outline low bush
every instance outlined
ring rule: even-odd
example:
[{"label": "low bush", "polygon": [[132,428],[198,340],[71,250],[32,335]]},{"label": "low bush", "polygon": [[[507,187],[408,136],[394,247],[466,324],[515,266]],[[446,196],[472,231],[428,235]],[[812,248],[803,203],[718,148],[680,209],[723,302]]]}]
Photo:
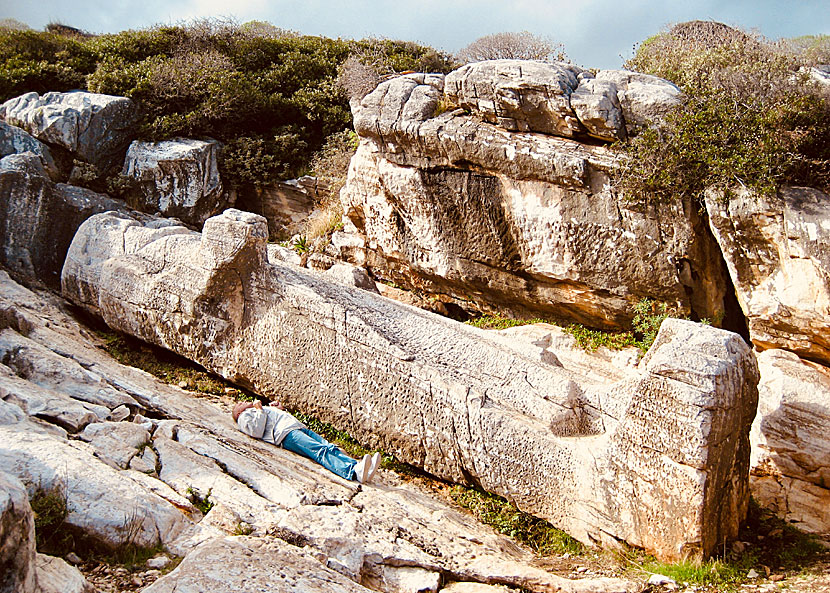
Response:
[{"label": "low bush", "polygon": [[343,64],[352,56],[373,56],[372,63],[388,73],[410,70],[449,71],[452,66],[448,57],[428,47],[408,42],[372,39],[356,41],[301,35],[259,21],[241,25],[229,20],[210,19],[179,25],[170,25],[91,37],[65,26],[50,33],[0,26],[0,102],[30,91],[43,92],[76,89],[132,97],[141,111],[136,132],[140,140],[161,140],[176,136],[212,137],[227,145],[221,156],[224,175],[231,184],[265,184],[308,172],[312,155],[323,147],[328,137],[352,127],[347,95],[337,80]]},{"label": "low bush", "polygon": [[62,486],[58,485],[51,488],[45,488],[38,486],[29,500],[34,514],[36,545],[38,551],[44,553],[64,553],[63,548],[71,539],[64,522],[69,512],[66,493]]},{"label": "low bush", "polygon": [[688,98],[685,105],[669,114],[661,125],[649,129],[621,147],[630,158],[620,178],[620,187],[629,197],[667,201],[687,197],[699,200],[707,186],[725,188],[745,186],[761,193],[770,193],[783,183],[827,188],[830,183],[830,104],[824,91],[810,81],[802,68],[807,62],[806,53],[787,50],[783,43],[772,43],[758,36],[714,22],[694,21],[678,25],[643,42],[633,58],[625,64],[627,68],[667,78],[679,86]]},{"label": "low bush", "polygon": [[567,61],[563,45],[548,38],[539,36],[527,31],[520,32],[501,32],[480,37],[462,49],[456,54],[456,58],[462,63],[476,62],[485,60],[506,59],[540,60],[549,61]]}]

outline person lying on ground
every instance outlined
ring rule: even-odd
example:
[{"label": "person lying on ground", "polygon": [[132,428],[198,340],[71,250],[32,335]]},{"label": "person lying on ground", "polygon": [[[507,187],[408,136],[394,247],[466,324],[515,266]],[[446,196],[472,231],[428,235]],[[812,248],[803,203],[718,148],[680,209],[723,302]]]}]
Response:
[{"label": "person lying on ground", "polygon": [[232,411],[232,415],[240,430],[245,434],[284,448],[313,460],[332,472],[345,479],[367,483],[371,481],[380,463],[380,452],[371,456],[367,454],[359,461],[348,456],[336,446],[306,427],[292,415],[282,409],[279,405],[263,406],[259,400],[254,402],[237,402]]}]

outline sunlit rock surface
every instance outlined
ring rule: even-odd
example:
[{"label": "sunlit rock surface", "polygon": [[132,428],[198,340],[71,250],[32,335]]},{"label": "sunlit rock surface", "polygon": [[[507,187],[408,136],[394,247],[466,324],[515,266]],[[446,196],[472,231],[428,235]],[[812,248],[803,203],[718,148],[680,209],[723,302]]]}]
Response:
[{"label": "sunlit rock surface", "polygon": [[731,191],[725,198],[721,192],[709,192],[705,199],[712,230],[721,248],[734,284],[738,300],[747,320],[752,341],[759,349],[780,348],[792,351],[802,357],[830,364],[830,196],[811,188],[783,187],[776,196],[761,196],[739,189]]},{"label": "sunlit rock surface", "polygon": [[[638,125],[661,112],[659,98],[650,103],[640,93],[648,86],[677,88],[664,81],[643,81],[632,73],[608,74],[601,80],[573,66],[499,61],[471,64],[447,76],[410,74],[384,82],[354,107],[354,124],[362,142],[350,165],[348,182],[341,195],[347,231],[364,243],[362,248],[339,249],[340,255],[399,285],[450,295],[463,305],[466,300],[525,314],[560,317],[596,327],[617,328],[628,326],[635,303],[646,297],[677,304],[685,312],[712,319],[723,314],[727,282],[721,258],[696,207],[690,201],[644,205],[615,194],[610,175],[622,162],[609,147],[570,139],[583,127],[610,138],[625,134],[626,117]],[[571,108],[575,98],[586,123],[581,125]],[[467,109],[441,110],[454,102]],[[536,120],[550,123],[549,130]]]},{"label": "sunlit rock surface", "polygon": [[748,432],[757,401],[757,368],[751,352],[737,334],[676,320],[665,323],[654,347],[640,365],[615,381],[596,381],[493,343],[482,331],[356,289],[340,286],[291,265],[267,262],[265,219],[230,209],[206,222],[202,235],[173,227],[144,226],[140,221],[112,213],[92,217],[76,235],[63,272],[64,296],[102,317],[112,327],[180,353],[226,377],[311,412],[373,446],[379,447],[442,478],[479,484],[563,528],[582,541],[610,543],[620,539],[668,558],[705,555],[725,538],[734,537],[747,504]]}]

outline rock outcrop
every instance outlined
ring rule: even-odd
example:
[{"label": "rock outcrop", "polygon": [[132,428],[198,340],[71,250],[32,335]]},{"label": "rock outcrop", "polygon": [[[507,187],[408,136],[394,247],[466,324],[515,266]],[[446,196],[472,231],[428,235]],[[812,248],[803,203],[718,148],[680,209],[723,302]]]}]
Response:
[{"label": "rock outcrop", "polygon": [[0,119],[23,129],[42,142],[63,148],[78,158],[92,164],[102,171],[120,163],[130,139],[130,130],[135,118],[135,104],[128,98],[78,91],[66,92],[50,92],[41,96],[33,91],[7,101],[0,106]]},{"label": "rock outcrop", "polygon": [[94,589],[88,584],[81,573],[61,559],[37,553],[35,542],[35,527],[34,516],[24,485],[15,477],[4,470],[0,474],[0,590],[4,593],[93,593]]},{"label": "rock outcrop", "polygon": [[830,197],[816,189],[785,187],[775,196],[760,196],[741,190],[730,191],[727,197],[718,192],[710,192],[705,199],[712,230],[721,248],[732,278],[740,305],[747,319],[752,341],[758,348],[781,348],[792,351],[802,357],[830,364]]},{"label": "rock outcrop", "polygon": [[36,590],[34,530],[34,519],[25,490],[20,481],[4,472],[0,472],[0,591],[10,592],[30,593]]},{"label": "rock outcrop", "polygon": [[830,445],[827,430],[830,425],[830,370],[823,366],[801,360],[791,352],[773,349],[759,353],[758,360],[761,373],[758,413],[751,430],[752,452],[752,466],[751,481],[753,495],[761,506],[772,510],[802,530],[814,533],[830,533]]},{"label": "rock outcrop", "polygon": [[267,220],[271,240],[284,239],[296,234],[304,234],[305,224],[315,207],[321,200],[327,188],[316,177],[304,176],[296,179],[259,186],[245,186],[238,188],[235,206],[239,209],[264,216]]},{"label": "rock outcrop", "polygon": [[[242,434],[234,425],[228,410],[159,381],[140,370],[118,364],[90,340],[88,331],[65,313],[56,298],[38,295],[15,284],[5,273],[0,273],[0,321],[6,333],[13,332],[39,346],[21,352],[14,368],[0,360],[0,369],[17,380],[16,386],[0,389],[0,462],[5,470],[37,487],[63,483],[70,512],[66,519],[71,528],[103,545],[128,539],[137,543],[160,541],[169,552],[187,556],[178,568],[146,591],[184,590],[247,591],[267,584],[276,590],[290,590],[294,585],[309,589],[403,593],[413,590],[436,590],[449,581],[478,584],[497,583],[527,590],[581,593],[635,593],[641,585],[617,578],[564,579],[537,567],[536,556],[408,481],[382,469],[376,486],[344,481],[311,461]],[[49,419],[19,406],[18,402],[36,397],[44,389],[23,372],[25,358],[32,368],[43,368],[46,350],[106,380],[108,387],[126,393],[136,402],[120,422],[92,422],[74,439]],[[156,459],[150,472],[122,469],[131,449],[131,463],[151,450]],[[73,364],[53,368],[51,385],[74,385]],[[4,555],[20,537],[32,537],[15,518],[11,537],[2,537]],[[215,504],[204,516],[188,500],[195,494]],[[15,498],[24,506],[26,495],[19,486]],[[143,454],[134,446],[149,435]],[[70,390],[60,394],[73,401],[77,393]],[[243,530],[251,533],[245,537],[227,537]],[[0,473],[0,494],[7,488]],[[30,547],[22,553],[31,562]],[[0,529],[9,525],[4,514]],[[31,514],[22,521],[31,527]],[[71,579],[64,578],[64,593]],[[114,435],[122,442],[113,446]]]},{"label": "rock outcrop", "polygon": [[[677,96],[662,103],[641,90],[648,84],[632,73],[599,73],[596,79],[572,66],[494,62],[469,65],[447,76],[410,74],[381,83],[354,111],[355,128],[362,140],[341,195],[347,230],[363,242],[363,248],[341,250],[340,255],[400,285],[451,295],[461,304],[471,299],[488,307],[575,320],[594,327],[621,328],[631,320],[633,305],[646,296],[679,305],[685,313],[712,318],[723,314],[727,281],[718,250],[693,203],[641,205],[616,196],[610,185],[610,174],[621,162],[609,148],[552,135],[507,130],[536,130],[574,136],[583,126],[613,137],[626,131],[679,101]],[[455,110],[436,116],[440,102],[457,101],[473,113]],[[600,112],[608,114],[601,126],[597,120]],[[590,114],[581,124],[576,113]],[[668,83],[652,85],[662,91]],[[620,105],[615,113],[606,105]],[[571,110],[576,95],[579,107]]]},{"label": "rock outcrop", "polygon": [[232,202],[223,187],[218,168],[217,156],[221,146],[217,141],[178,138],[159,142],[133,142],[128,149],[121,175],[135,185],[128,201],[132,207],[148,213],[158,213],[165,217],[173,217],[195,226],[200,226],[208,218],[227,208]]},{"label": "rock outcrop", "polygon": [[0,158],[13,154],[29,152],[35,154],[40,160],[42,166],[52,180],[58,181],[60,177],[60,170],[48,147],[44,144],[33,137],[20,128],[8,124],[0,120]]},{"label": "rock outcrop", "polygon": [[19,154],[12,154],[0,159],[0,263],[18,279],[34,285],[44,285],[57,291],[60,287],[60,275],[66,253],[77,228],[92,214],[112,210],[124,210],[124,205],[104,195],[79,187],[52,182],[44,168],[42,158],[30,151]]},{"label": "rock outcrop", "polygon": [[[333,285],[309,272],[267,260],[265,219],[232,209],[207,221],[202,234],[113,214],[92,216],[79,230],[68,255],[62,276],[64,296],[102,317],[112,327],[177,352],[234,381],[304,409],[399,457],[445,479],[475,483],[511,499],[521,508],[550,520],[586,543],[624,540],[668,559],[709,554],[722,540],[734,537],[747,504],[748,432],[757,401],[757,369],[752,354],[737,334],[676,320],[664,324],[655,346],[640,366],[616,382],[598,382],[494,344],[479,330],[354,289]],[[159,450],[163,467],[167,452]]]}]

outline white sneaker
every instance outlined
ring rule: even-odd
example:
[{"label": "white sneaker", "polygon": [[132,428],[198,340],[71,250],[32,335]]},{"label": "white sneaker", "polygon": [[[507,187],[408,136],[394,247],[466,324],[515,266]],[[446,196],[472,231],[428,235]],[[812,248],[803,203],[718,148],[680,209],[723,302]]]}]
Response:
[{"label": "white sneaker", "polygon": [[370,456],[366,453],[362,458],[354,467],[355,477],[358,482],[362,483],[366,483],[370,480],[371,474],[371,466],[372,464]]},{"label": "white sneaker", "polygon": [[376,472],[380,466],[382,460],[380,452],[377,452],[371,456],[371,462],[368,480],[372,481]]}]

